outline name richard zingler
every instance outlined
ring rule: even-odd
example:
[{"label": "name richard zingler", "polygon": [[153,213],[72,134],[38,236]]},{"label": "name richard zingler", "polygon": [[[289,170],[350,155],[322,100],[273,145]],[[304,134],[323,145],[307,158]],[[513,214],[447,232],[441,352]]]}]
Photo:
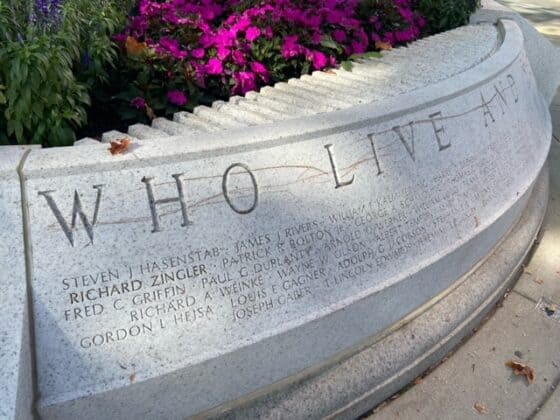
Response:
[{"label": "name richard zingler", "polygon": [[121,276],[118,270],[113,269],[74,277],[69,277],[62,279],[63,290],[69,291],[69,303],[73,304],[97,300],[140,290],[142,287],[142,281],[138,280],[119,281]]},{"label": "name richard zingler", "polygon": [[62,287],[64,291],[68,291],[70,304],[82,303],[116,296],[138,291],[143,288],[157,287],[180,281],[196,278],[207,274],[207,269],[204,263],[189,264],[190,260],[186,257],[168,257],[155,261],[151,261],[137,266],[136,270],[129,268],[124,276],[117,268],[84,275],[62,278]]}]

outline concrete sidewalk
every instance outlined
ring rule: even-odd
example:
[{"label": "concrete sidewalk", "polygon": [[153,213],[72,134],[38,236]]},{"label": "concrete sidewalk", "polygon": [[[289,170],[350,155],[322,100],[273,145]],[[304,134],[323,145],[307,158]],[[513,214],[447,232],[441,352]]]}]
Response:
[{"label": "concrete sidewalk", "polygon": [[519,13],[533,24],[537,30],[551,40],[555,45],[560,46],[560,0],[497,0],[501,3]]},{"label": "concrete sidewalk", "polygon": [[[477,332],[442,363],[423,378],[419,378],[405,391],[382,404],[367,418],[371,420],[422,419],[519,419],[560,420],[560,307],[560,90],[551,107],[554,128],[551,151],[549,159],[550,177],[550,201],[539,242],[530,261],[513,290],[490,318],[479,328]],[[538,0],[526,1],[504,0],[501,2],[522,14],[553,42],[560,46],[560,0]],[[530,365],[536,371],[536,381],[529,385],[525,377],[515,375],[505,364],[509,359]]]}]

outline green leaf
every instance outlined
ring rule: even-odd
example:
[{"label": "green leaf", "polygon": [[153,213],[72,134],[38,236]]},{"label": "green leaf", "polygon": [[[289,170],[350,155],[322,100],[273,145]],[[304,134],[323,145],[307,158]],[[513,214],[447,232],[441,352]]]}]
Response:
[{"label": "green leaf", "polygon": [[332,38],[330,35],[326,34],[322,37],[320,44],[326,48],[332,49],[338,51],[340,47]]},{"label": "green leaf", "polygon": [[351,61],[347,60],[341,63],[342,68],[347,71],[351,72],[353,68],[353,63]]}]

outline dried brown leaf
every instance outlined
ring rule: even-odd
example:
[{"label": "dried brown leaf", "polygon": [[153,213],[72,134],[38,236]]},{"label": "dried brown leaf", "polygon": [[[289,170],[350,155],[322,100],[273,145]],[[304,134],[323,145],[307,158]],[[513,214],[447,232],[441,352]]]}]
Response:
[{"label": "dried brown leaf", "polygon": [[130,36],[128,36],[125,43],[125,48],[128,56],[138,56],[144,53],[148,50],[147,44],[144,42],[138,42],[134,37]]},{"label": "dried brown leaf", "polygon": [[424,380],[420,377],[418,377],[413,381],[414,385],[418,385],[422,383],[423,381]]},{"label": "dried brown leaf", "polygon": [[528,270],[526,265],[522,265],[522,272],[525,274],[532,275],[532,272]]},{"label": "dried brown leaf", "polygon": [[136,374],[134,373],[132,373],[129,377],[130,382],[133,383],[135,382],[136,378]]},{"label": "dried brown leaf", "polygon": [[375,44],[375,48],[379,50],[390,50],[392,49],[392,45],[390,43],[378,41]]},{"label": "dried brown leaf", "polygon": [[152,108],[150,106],[146,105],[145,108],[146,114],[150,120],[152,120],[156,118],[156,115]]},{"label": "dried brown leaf", "polygon": [[128,150],[129,147],[131,143],[131,140],[127,138],[122,138],[124,139],[118,139],[110,142],[110,148],[109,150],[112,155],[121,154]]},{"label": "dried brown leaf", "polygon": [[536,378],[536,374],[535,370],[531,367],[527,365],[513,360],[509,360],[504,364],[508,367],[511,368],[516,376],[525,376],[529,384],[534,383]]},{"label": "dried brown leaf", "polygon": [[538,278],[533,278],[532,281],[538,284],[543,284],[544,281],[541,278],[537,277]]},{"label": "dried brown leaf", "polygon": [[477,402],[474,404],[474,408],[481,414],[483,414],[487,413],[487,409],[485,405],[481,402]]}]

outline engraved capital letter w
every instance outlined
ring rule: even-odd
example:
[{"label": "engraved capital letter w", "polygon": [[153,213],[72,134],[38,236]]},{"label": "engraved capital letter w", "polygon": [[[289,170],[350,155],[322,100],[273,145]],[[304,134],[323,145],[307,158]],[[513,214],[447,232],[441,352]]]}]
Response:
[{"label": "engraved capital letter w", "polygon": [[101,199],[103,185],[94,185],[93,188],[97,190],[97,194],[95,206],[91,223],[85,213],[84,213],[82,204],[80,200],[79,193],[75,189],[73,203],[71,224],[69,226],[51,195],[55,191],[53,190],[43,191],[37,194],[44,196],[48,205],[52,211],[56,219],[60,225],[71,245],[74,246],[74,231],[76,227],[77,217],[79,216],[82,223],[91,242],[93,244],[94,235],[93,228],[97,222]]}]

